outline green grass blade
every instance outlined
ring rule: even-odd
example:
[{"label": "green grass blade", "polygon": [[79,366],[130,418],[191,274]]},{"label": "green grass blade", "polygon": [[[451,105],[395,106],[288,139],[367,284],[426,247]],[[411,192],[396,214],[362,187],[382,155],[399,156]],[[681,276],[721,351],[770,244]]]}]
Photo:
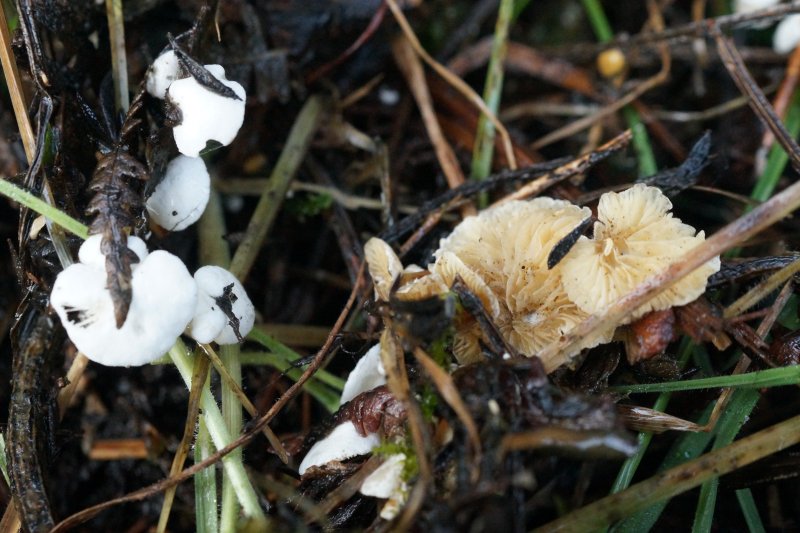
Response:
[{"label": "green grass blade", "polygon": [[[708,446],[713,437],[713,433],[698,432],[684,434],[675,442],[667,454],[659,468],[660,473],[687,461],[699,457]],[[622,522],[611,530],[615,533],[637,533],[649,531],[653,527],[670,500],[663,500],[635,514]],[[714,406],[712,401],[698,419],[698,424],[706,424]]]},{"label": "green grass blade", "polygon": [[18,203],[47,218],[57,225],[83,239],[88,238],[88,227],[65,213],[48,204],[43,200],[15,185],[6,179],[0,178],[0,194],[1,194]]},{"label": "green grass blade", "polygon": [[[198,533],[219,533],[219,521],[217,507],[217,494],[216,471],[214,467],[201,470],[194,477],[196,529]],[[198,423],[198,430],[194,450],[194,457],[195,463],[200,463],[214,452],[213,446],[205,422],[201,417]]]},{"label": "green grass blade", "polygon": [[[731,397],[727,407],[718,422],[716,427],[717,435],[712,450],[719,450],[731,444],[752,412],[760,397],[760,391],[753,389],[736,390]],[[713,524],[714,513],[718,486],[718,476],[705,481],[701,487],[693,528],[693,533],[705,533],[710,531]]]},{"label": "green grass blade", "polygon": [[[500,104],[504,75],[504,62],[507,51],[508,32],[514,9],[514,0],[502,0],[500,6],[495,29],[491,53],[484,87],[483,98],[488,108],[496,115]],[[484,180],[490,173],[494,150],[495,128],[491,121],[487,119],[486,115],[482,114],[479,119],[473,153],[471,172],[471,179]]]},{"label": "green grass blade", "polygon": [[[751,194],[751,198],[760,201],[765,201],[771,197],[788,162],[788,156],[779,143],[774,143],[770,150],[767,161],[767,164],[764,171],[757,181],[755,186]],[[786,115],[785,126],[794,139],[800,134],[800,92],[795,94]]]},{"label": "green grass blade", "polygon": [[[645,126],[638,112],[632,106],[625,106],[622,111],[629,128],[632,130],[632,141],[638,159],[640,177],[647,177],[656,173],[658,169],[649,136]],[[600,43],[609,41],[615,36],[599,0],[582,0],[583,6],[593,30]]]},{"label": "green grass blade", "polygon": [[[282,357],[287,362],[294,362],[302,357],[291,349],[257,327],[256,326],[247,337],[260,344],[278,356]],[[315,373],[314,379],[315,379],[330,386],[339,392],[343,391],[345,382],[346,381],[324,370],[320,370]]]},{"label": "green grass blade", "polygon": [[8,476],[7,469],[5,450],[5,444],[4,437],[2,433],[0,433],[0,469],[7,485],[10,486],[10,480]]},{"label": "green grass blade", "polygon": [[750,533],[765,533],[765,529],[761,520],[754,498],[750,489],[736,490],[737,501],[738,500]]},{"label": "green grass blade", "polygon": [[616,392],[633,393],[672,392],[727,387],[741,389],[766,388],[771,387],[800,384],[800,366],[787,366],[789,367],[774,368],[742,374],[661,383],[628,385],[613,387],[609,389]]}]

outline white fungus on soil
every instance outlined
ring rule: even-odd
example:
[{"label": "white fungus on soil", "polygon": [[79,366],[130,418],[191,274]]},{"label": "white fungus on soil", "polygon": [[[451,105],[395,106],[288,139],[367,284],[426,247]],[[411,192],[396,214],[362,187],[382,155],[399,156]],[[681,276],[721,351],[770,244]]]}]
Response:
[{"label": "white fungus on soil", "polygon": [[224,306],[230,306],[229,310],[238,321],[238,333],[244,338],[252,329],[255,319],[255,309],[244,288],[232,273],[218,266],[206,266],[197,270],[194,276],[198,291],[198,295],[194,315],[189,328],[189,335],[200,343],[209,343],[213,341],[219,344],[235,344],[239,342],[236,332],[230,322],[230,318],[225,312]]},{"label": "white fungus on soil", "polygon": [[[101,247],[102,235],[96,234],[89,237],[81,246],[78,253],[79,262],[87,265],[96,266],[105,269],[105,257],[101,251]],[[128,248],[134,252],[138,258],[138,262],[131,263],[132,270],[135,270],[147,257],[149,253],[145,242],[137,236],[128,236],[127,241]]]},{"label": "white fungus on soil", "polygon": [[360,435],[352,422],[348,421],[335,427],[327,437],[315,443],[308,452],[299,466],[298,471],[301,476],[311,467],[324,465],[332,461],[339,461],[370,453],[372,449],[380,444],[380,436],[376,433],[369,433],[365,436]]},{"label": "white fungus on soil", "polygon": [[386,384],[386,374],[380,358],[380,343],[372,347],[360,358],[355,367],[350,373],[345,383],[340,400],[341,404],[348,402],[360,394]]},{"label": "white fungus on soil", "polygon": [[180,68],[180,64],[174,51],[170,50],[160,55],[152,64],[146,75],[146,89],[149,94],[158,99],[164,99],[168,88],[178,77]]},{"label": "white fungus on soil", "polygon": [[[82,247],[78,257],[87,259],[87,263],[75,263],[59,274],[53,287],[50,300],[70,338],[77,348],[91,360],[107,366],[139,366],[153,361],[167,352],[192,318],[197,291],[195,283],[182,261],[166,251],[156,251],[146,255],[140,263],[132,265],[132,301],[125,322],[119,330],[116,326],[113,302],[106,286],[107,275],[104,266],[98,259],[99,239],[92,237]],[[132,243],[131,248],[141,257],[137,239],[129,238]]]},{"label": "white fungus on soil", "polygon": [[169,162],[164,177],[147,200],[146,207],[151,219],[160,226],[170,231],[180,231],[195,223],[202,215],[208,203],[210,194],[210,176],[202,159],[198,157],[189,157],[181,155]]},{"label": "white fungus on soil", "polygon": [[229,98],[215,93],[202,86],[192,76],[172,82],[167,92],[167,99],[179,108],[182,116],[181,123],[173,128],[173,133],[177,147],[182,154],[191,157],[197,157],[206,146],[207,141],[214,140],[225,146],[232,142],[241,126],[244,118],[246,93],[240,83],[226,80],[224,68],[219,65],[205,65],[206,69],[216,78],[231,89],[240,99]]}]

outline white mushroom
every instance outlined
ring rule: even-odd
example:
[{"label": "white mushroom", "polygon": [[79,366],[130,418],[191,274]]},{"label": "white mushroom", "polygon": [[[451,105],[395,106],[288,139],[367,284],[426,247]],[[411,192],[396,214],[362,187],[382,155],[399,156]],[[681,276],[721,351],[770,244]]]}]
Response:
[{"label": "white mushroom", "polygon": [[[704,242],[704,232],[697,233],[695,229],[671,215],[671,201],[657,188],[639,184],[621,193],[605,193],[598,203],[598,221],[595,225],[593,239],[582,237],[562,261],[562,282],[569,297],[583,311],[590,314],[601,311],[653,275],[659,273],[684,253]],[[628,317],[626,324],[652,310],[661,310],[689,303],[699,297],[705,290],[708,277],[720,269],[720,261],[718,257],[711,260],[655,297]]]},{"label": "white mushroom", "polygon": [[369,453],[380,444],[380,438],[377,433],[369,433],[365,436],[360,435],[352,422],[348,421],[335,427],[327,437],[315,443],[306,455],[297,470],[301,476],[311,467],[323,465],[333,461],[339,461]]},{"label": "white mushroom", "polygon": [[386,384],[386,374],[380,359],[380,343],[372,347],[360,358],[355,367],[346,380],[340,399],[340,405],[350,401],[361,393],[366,392],[382,385]]},{"label": "white mushroom", "polygon": [[195,223],[202,215],[207,205],[210,194],[210,177],[202,158],[181,155],[169,162],[163,180],[158,184],[146,203],[146,208],[152,219],[160,226],[170,231],[180,231]]},{"label": "white mushroom", "polygon": [[[96,266],[105,269],[105,257],[101,251],[101,247],[102,235],[96,234],[89,236],[79,249],[78,257],[80,262],[86,265]],[[148,256],[147,244],[137,236],[127,236],[127,247],[134,252],[138,258],[138,262],[131,264],[132,270],[135,270]]]},{"label": "white mushroom", "polygon": [[174,81],[169,87],[166,98],[179,108],[182,116],[181,123],[173,128],[173,133],[178,150],[186,156],[197,157],[205,147],[208,140],[214,140],[225,146],[232,142],[243,122],[244,117],[246,93],[243,87],[235,81],[228,81],[225,77],[225,70],[219,65],[205,65],[206,69],[222,83],[232,89],[240,99],[229,98],[215,93],[200,85],[194,78],[190,77]]},{"label": "white mushroom", "polygon": [[181,260],[165,251],[156,251],[146,256],[133,271],[131,305],[125,322],[121,328],[116,327],[113,303],[109,292],[106,288],[106,273],[102,264],[98,265],[93,250],[98,245],[92,241],[85,243],[79,257],[89,258],[89,264],[75,263],[59,274],[54,285],[50,300],[71,340],[90,360],[109,366],[136,366],[151,362],[166,353],[191,319],[195,307],[196,285]]},{"label": "white mushroom", "polygon": [[800,42],[800,14],[796,13],[787,16],[780,21],[775,30],[773,37],[773,49],[780,54],[787,54],[793,50]]},{"label": "white mushroom", "polygon": [[734,11],[737,13],[748,13],[771,7],[778,4],[781,0],[735,0],[734,5]]},{"label": "white mushroom", "polygon": [[[217,342],[219,344],[236,344],[253,329],[255,318],[255,309],[244,288],[231,272],[217,266],[206,266],[197,270],[194,276],[198,291],[197,301],[194,315],[189,328],[191,337],[201,343]],[[232,316],[239,324],[232,324]]]},{"label": "white mushroom", "polygon": [[155,98],[164,99],[168,88],[179,75],[180,64],[174,51],[170,50],[158,56],[149,69],[146,75],[146,91]]},{"label": "white mushroom", "polygon": [[359,491],[364,495],[388,500],[381,510],[380,517],[386,520],[393,520],[405,502],[408,495],[408,488],[403,478],[403,473],[405,466],[406,454],[400,453],[389,456],[375,471],[373,471],[363,482]]}]

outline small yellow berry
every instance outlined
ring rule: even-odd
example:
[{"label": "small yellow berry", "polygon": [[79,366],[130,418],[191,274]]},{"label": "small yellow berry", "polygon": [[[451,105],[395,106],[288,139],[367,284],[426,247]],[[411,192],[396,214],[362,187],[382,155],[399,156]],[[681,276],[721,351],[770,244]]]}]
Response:
[{"label": "small yellow berry", "polygon": [[614,48],[603,51],[597,58],[597,68],[601,75],[606,78],[612,78],[617,76],[623,72],[626,67],[626,60],[622,51],[618,48]]}]

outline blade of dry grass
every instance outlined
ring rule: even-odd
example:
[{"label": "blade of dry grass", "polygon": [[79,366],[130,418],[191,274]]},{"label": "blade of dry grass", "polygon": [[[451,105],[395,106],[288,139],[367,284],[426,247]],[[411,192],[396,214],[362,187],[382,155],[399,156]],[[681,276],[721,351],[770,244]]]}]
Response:
[{"label": "blade of dry grass", "polygon": [[414,50],[424,61],[457,90],[476,106],[494,125],[500,134],[502,139],[506,157],[511,169],[516,169],[517,165],[510,137],[506,128],[488,108],[482,98],[467,84],[461,79],[454,75],[443,65],[430,56],[421,44],[402,11],[394,0],[386,0],[397,22]]}]

